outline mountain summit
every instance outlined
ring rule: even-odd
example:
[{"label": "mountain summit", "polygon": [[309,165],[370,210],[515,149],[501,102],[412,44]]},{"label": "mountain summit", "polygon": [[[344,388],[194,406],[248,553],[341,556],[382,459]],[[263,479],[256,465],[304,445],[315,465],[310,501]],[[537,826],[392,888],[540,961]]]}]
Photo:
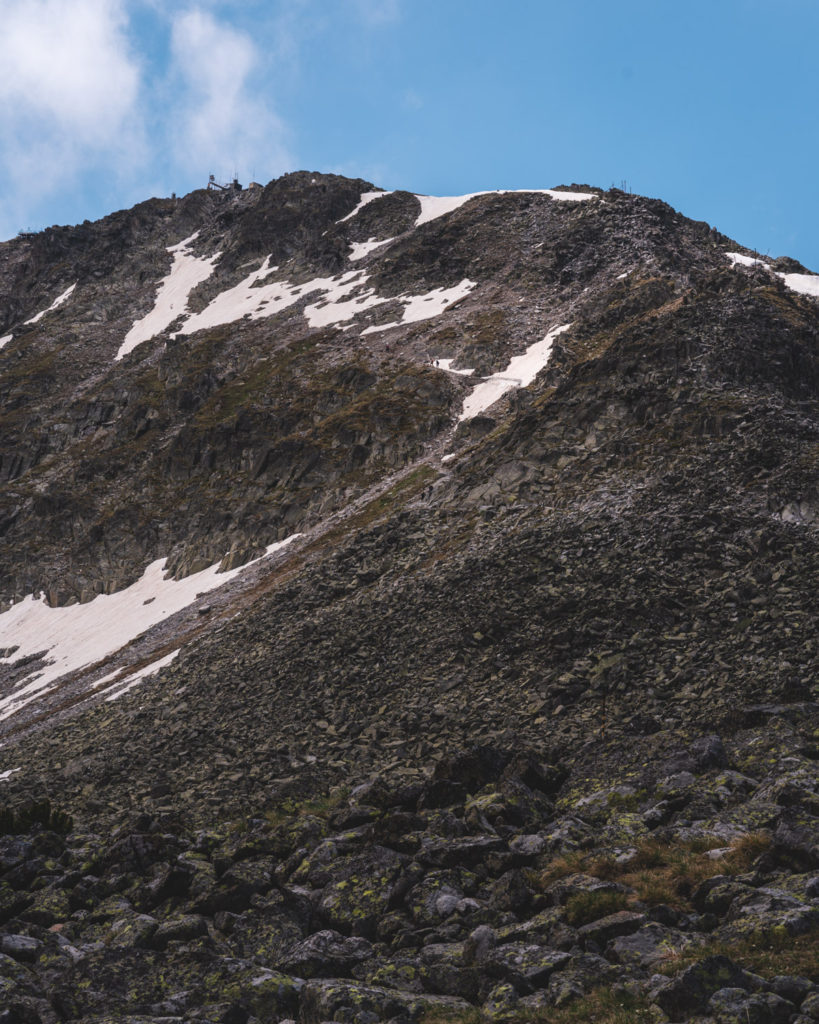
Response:
[{"label": "mountain summit", "polygon": [[791,259],[766,259],[660,201],[581,185],[433,198],[321,173],[298,172],[248,190],[202,191],[0,244],[0,983],[2,1021],[301,1021],[458,1020],[799,1022],[819,1019],[819,811],[815,599],[819,562],[819,278]]}]

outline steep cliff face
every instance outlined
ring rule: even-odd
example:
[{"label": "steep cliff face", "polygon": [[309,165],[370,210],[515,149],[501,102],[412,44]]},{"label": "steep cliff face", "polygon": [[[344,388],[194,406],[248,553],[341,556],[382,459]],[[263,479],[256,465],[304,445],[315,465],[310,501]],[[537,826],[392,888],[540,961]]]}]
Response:
[{"label": "steep cliff face", "polygon": [[712,272],[730,278],[726,240],[655,202],[612,193],[488,194],[459,204],[399,193],[380,195],[369,184],[323,175],[294,174],[247,193],[225,195],[203,192],[175,201],[154,200],[93,225],[49,231],[4,245],[1,282],[6,343],[2,355],[3,600],[45,590],[53,602],[84,601],[132,582],[150,559],[167,555],[182,572],[235,548],[251,551],[304,525],[418,455],[424,444],[450,430],[469,382],[429,366],[436,356],[489,376],[559,323],[573,322],[552,362],[552,377],[605,350],[627,324],[668,306]]},{"label": "steep cliff face", "polygon": [[94,224],[55,229],[0,245],[0,812],[0,975],[18,1020],[184,1019],[201,1021],[456,1019],[799,1021],[815,1017],[819,890],[815,585],[819,568],[819,279],[791,260],[766,261],[656,200],[582,186],[444,199],[378,190],[369,183],[302,171],[248,192],[153,200]]}]

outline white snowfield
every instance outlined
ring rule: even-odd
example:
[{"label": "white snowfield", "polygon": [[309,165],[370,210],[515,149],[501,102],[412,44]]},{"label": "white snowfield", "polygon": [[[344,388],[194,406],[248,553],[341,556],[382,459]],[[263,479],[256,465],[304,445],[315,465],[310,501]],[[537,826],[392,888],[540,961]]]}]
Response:
[{"label": "white snowfield", "polygon": [[48,313],[56,309],[60,306],[68,299],[75,289],[76,283],[72,285],[53,301],[51,305],[23,323],[28,324],[33,324],[38,322]]},{"label": "white snowfield", "polygon": [[394,241],[394,238],[390,238],[379,240],[372,237],[365,242],[352,242],[348,259],[354,262],[363,258],[371,252]]},{"label": "white snowfield", "polygon": [[234,322],[246,316],[253,320],[272,315],[294,304],[312,292],[319,290],[337,295],[349,289],[350,282],[355,278],[355,272],[348,272],[339,279],[329,278],[318,278],[301,285],[295,285],[285,281],[275,281],[264,285],[264,280],[279,268],[270,266],[270,257],[266,257],[258,269],[231,288],[220,293],[200,312],[189,316],[180,329],[179,334],[188,335],[200,330]]},{"label": "white snowfield", "polygon": [[[217,588],[246,570],[252,563],[218,574],[218,563],[178,581],[164,578],[166,559],[160,559],[148,565],[141,578],[129,587],[110,595],[100,595],[89,603],[53,608],[31,594],[0,615],[0,648],[18,646],[10,658],[0,659],[0,665],[7,665],[31,655],[46,651],[46,666],[27,674],[0,703],[0,720],[6,719],[51,690],[60,678],[81,668],[92,665],[123,648],[143,632],[191,604],[202,594]],[[295,534],[266,548],[263,558],[283,548],[302,534]]]},{"label": "white snowfield", "polygon": [[738,253],[729,252],[724,254],[730,259],[733,265],[752,266],[768,266],[763,260]]},{"label": "white snowfield", "polygon": [[819,275],[792,273],[778,273],[777,276],[781,277],[787,287],[796,292],[814,297],[819,297]]},{"label": "white snowfield", "polygon": [[[558,201],[586,201],[596,198],[595,193],[589,193],[543,189],[537,190],[522,189],[518,190],[488,190],[457,196],[440,197],[415,194],[421,205],[421,211],[415,222],[415,228],[454,211],[475,197],[487,195],[526,194],[536,194],[547,195]],[[363,193],[357,206],[348,214],[335,223],[343,223],[355,217],[363,207],[376,200],[393,194],[392,191],[378,192],[380,191]]]},{"label": "white snowfield", "polygon": [[383,299],[379,302],[400,301],[405,305],[401,320],[369,327],[361,332],[362,336],[436,317],[449,307],[466,297],[476,287],[476,283],[464,278],[459,284],[448,289],[438,288],[419,296],[400,295],[395,300]]},{"label": "white snowfield", "polygon": [[305,307],[304,314],[310,326],[314,328],[333,326],[352,321],[357,314],[371,308],[382,304],[389,300],[379,297],[372,288],[358,291],[367,282],[367,277],[359,272],[348,272],[342,275],[337,285],[333,285],[319,301]]},{"label": "white snowfield", "polygon": [[351,212],[336,222],[338,224],[343,223],[355,217],[360,211],[364,207],[374,200],[391,195],[393,191],[372,191],[361,194],[359,203]]},{"label": "white snowfield", "polygon": [[[162,332],[179,316],[187,314],[178,332],[182,335],[235,322],[245,317],[254,320],[270,316],[293,305],[315,292],[322,292],[316,302],[306,307],[304,313],[311,327],[318,328],[348,323],[360,312],[392,300],[380,297],[371,289],[364,288],[368,279],[363,273],[349,272],[330,278],[318,278],[299,284],[281,280],[265,283],[265,279],[280,268],[270,266],[270,257],[239,283],[219,294],[201,312],[186,314],[191,290],[211,275],[220,253],[210,257],[195,257],[188,250],[198,233],[168,248],[174,255],[174,262],[169,273],[159,284],[154,308],[132,326],[119,349],[116,358],[120,359],[138,345]],[[398,297],[405,306],[401,320],[366,329],[363,333],[372,333],[434,317],[465,296],[476,284],[465,280],[450,289],[438,288],[419,296],[405,295]],[[417,195],[421,209],[413,227],[418,227],[455,210],[477,196],[509,194],[507,189],[447,197]],[[592,193],[547,190],[515,190],[521,193],[542,194],[559,201],[585,201],[596,198]],[[392,243],[396,239],[370,240],[351,244],[349,260],[358,261],[379,247]],[[389,191],[363,193],[356,207],[337,223],[348,221],[371,202],[393,194]]]},{"label": "white snowfield", "polygon": [[167,251],[173,254],[174,259],[169,274],[160,281],[153,309],[144,317],[134,323],[120,347],[115,358],[119,361],[141,343],[148,340],[167,328],[175,319],[186,312],[189,295],[194,288],[210,276],[221,253],[217,252],[211,257],[197,257],[191,254],[189,247],[198,236],[198,232],[173,246],[167,247]]},{"label": "white snowfield", "polygon": [[415,228],[456,210],[473,198],[486,195],[527,194],[547,195],[558,201],[586,201],[596,198],[593,193],[559,191],[547,189],[537,190],[495,190],[481,191],[461,196],[441,197],[415,195],[421,204],[421,212],[415,223]]},{"label": "white snowfield", "polygon": [[183,324],[179,333],[187,335],[203,329],[234,322],[245,317],[255,320],[270,316],[295,304],[306,297],[318,293],[316,302],[305,307],[304,314],[310,327],[317,328],[336,325],[351,320],[359,313],[391,300],[377,296],[373,290],[365,287],[368,277],[362,271],[349,271],[332,278],[316,278],[301,284],[279,281],[263,284],[264,279],[278,268],[269,268],[269,257],[259,269],[232,288],[221,293],[200,313],[191,315]]},{"label": "white snowfield", "polygon": [[[348,323],[365,310],[394,301],[404,304],[402,320],[369,329],[373,331],[432,318],[469,293],[475,284],[466,280],[450,289],[435,289],[423,295],[404,295],[394,298],[380,296],[367,286],[368,276],[362,271],[347,271],[334,277],[316,278],[300,284],[279,280],[265,283],[267,278],[278,270],[267,257],[259,267],[234,286],[220,293],[200,312],[187,314],[180,327],[177,336],[236,322],[246,317],[255,320],[270,316],[314,295],[317,301],[305,306],[303,313],[310,327],[319,328]],[[186,310],[190,290],[209,276],[219,255],[205,259],[191,256],[187,248],[195,236],[169,248],[174,254],[174,263],[168,276],[161,282],[154,309],[132,327],[117,354],[118,359],[165,328]]]},{"label": "white snowfield", "polygon": [[[815,297],[819,297],[819,275],[809,274],[774,272],[780,277],[788,288],[798,293]],[[725,256],[730,259],[733,265],[752,266],[761,266],[771,270],[770,266],[763,260],[738,253],[728,252]]]},{"label": "white snowfield", "polygon": [[10,334],[0,338],[0,350],[8,343],[13,339],[13,335]]},{"label": "white snowfield", "polygon": [[572,326],[568,324],[553,328],[543,339],[528,347],[523,354],[512,358],[505,369],[489,377],[474,388],[465,400],[459,418],[459,422],[470,419],[489,408],[504,394],[511,389],[528,386],[548,363],[555,338]]}]

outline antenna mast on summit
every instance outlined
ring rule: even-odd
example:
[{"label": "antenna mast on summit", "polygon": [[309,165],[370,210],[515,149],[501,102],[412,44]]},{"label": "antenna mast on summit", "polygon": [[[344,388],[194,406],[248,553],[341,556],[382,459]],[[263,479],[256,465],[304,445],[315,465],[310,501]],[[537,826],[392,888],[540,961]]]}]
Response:
[{"label": "antenna mast on summit", "polygon": [[234,177],[230,183],[226,184],[216,181],[214,174],[210,174],[207,186],[207,190],[218,191],[242,191],[242,186],[238,180],[238,174],[234,171]]}]

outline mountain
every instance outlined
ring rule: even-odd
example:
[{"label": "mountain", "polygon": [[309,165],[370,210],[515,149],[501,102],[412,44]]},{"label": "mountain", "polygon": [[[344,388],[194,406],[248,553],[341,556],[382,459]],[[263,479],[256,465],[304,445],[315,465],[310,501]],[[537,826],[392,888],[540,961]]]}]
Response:
[{"label": "mountain", "polygon": [[819,576],[819,278],[791,259],[766,259],[657,200],[584,186],[442,198],[383,191],[365,181],[302,171],[250,189],[206,190],[0,243],[0,1022],[352,1022],[401,1021],[819,1021],[819,816],[816,581]]}]

